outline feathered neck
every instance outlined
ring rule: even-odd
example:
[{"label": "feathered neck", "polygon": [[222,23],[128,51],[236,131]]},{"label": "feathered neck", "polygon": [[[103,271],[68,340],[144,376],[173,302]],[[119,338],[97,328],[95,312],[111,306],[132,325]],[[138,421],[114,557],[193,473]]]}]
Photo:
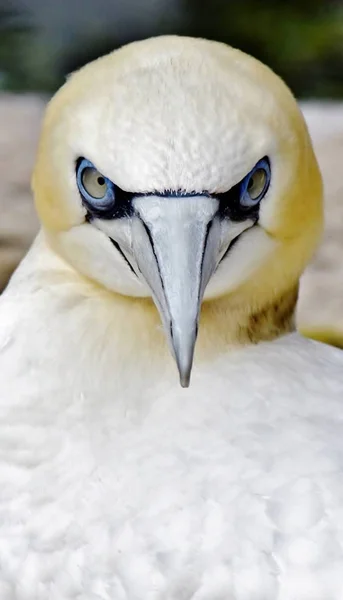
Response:
[{"label": "feathered neck", "polygon": [[[105,351],[107,337],[117,341],[118,346],[138,350],[141,345],[145,355],[165,356],[170,354],[167,345],[159,315],[152,299],[126,297],[109,291],[78,273],[52,250],[40,235],[32,250],[34,264],[30,268],[28,274],[32,280],[32,271],[34,271],[35,283],[44,288],[49,287],[56,301],[56,310],[60,313],[70,307],[74,310],[79,305],[84,314],[86,304],[89,309],[89,319],[84,319],[84,326],[88,328],[87,336],[91,334],[91,324],[97,331],[97,346],[102,345]],[[195,360],[201,360],[236,347],[240,347],[274,339],[295,329],[295,311],[298,292],[298,282],[281,293],[275,295],[271,300],[248,302],[250,296],[244,291],[212,300],[203,303],[200,319],[198,340],[196,345]],[[24,274],[22,270],[16,278],[23,278]]]}]

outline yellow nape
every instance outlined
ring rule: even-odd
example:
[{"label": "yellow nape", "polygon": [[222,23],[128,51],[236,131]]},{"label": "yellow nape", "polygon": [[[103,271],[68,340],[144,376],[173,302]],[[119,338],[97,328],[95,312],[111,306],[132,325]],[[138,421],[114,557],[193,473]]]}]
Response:
[{"label": "yellow nape", "polygon": [[324,327],[326,326],[319,327],[300,327],[299,332],[306,337],[322,343],[328,344],[343,350],[343,331],[337,328],[337,329],[330,326]]}]

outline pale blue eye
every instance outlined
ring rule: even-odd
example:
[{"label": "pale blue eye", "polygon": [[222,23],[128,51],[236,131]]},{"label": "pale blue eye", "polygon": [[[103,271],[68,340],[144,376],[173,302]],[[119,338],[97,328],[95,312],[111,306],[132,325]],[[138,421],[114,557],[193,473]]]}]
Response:
[{"label": "pale blue eye", "polygon": [[94,208],[100,210],[108,210],[115,202],[115,187],[113,183],[99,172],[90,161],[82,158],[77,167],[77,172],[76,174],[78,187],[84,201],[90,208]]},{"label": "pale blue eye", "polygon": [[267,192],[269,186],[271,174],[270,165],[268,159],[264,158],[259,161],[248,175],[244,179],[241,184],[240,191],[240,204],[244,207],[252,207],[258,204]]}]

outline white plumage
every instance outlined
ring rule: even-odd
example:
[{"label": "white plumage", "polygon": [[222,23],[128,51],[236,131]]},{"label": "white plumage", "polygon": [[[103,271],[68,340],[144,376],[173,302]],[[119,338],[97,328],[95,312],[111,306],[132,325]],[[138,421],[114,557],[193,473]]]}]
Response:
[{"label": "white plumage", "polygon": [[[247,154],[232,137],[230,145],[238,167],[228,166],[227,186],[235,185],[261,156],[271,153],[276,174],[261,209],[258,225],[245,231],[209,284],[208,301],[204,303],[190,388],[182,390],[147,283],[136,279],[121,256],[116,254],[107,236],[115,234],[120,241],[128,239],[125,222],[84,221],[85,213],[76,189],[71,138],[81,145],[80,127],[96,130],[89,106],[86,124],[83,109],[75,110],[73,92],[81,106],[91,81],[98,100],[103,76],[100,63],[91,65],[75,89],[72,78],[66,88],[66,105],[60,98],[47,119],[34,184],[43,229],[0,300],[0,511],[0,600],[343,600],[343,354],[339,350],[307,340],[291,331],[298,275],[314,247],[320,227],[320,181],[306,131],[285,87],[265,68],[236,51],[209,42],[163,38],[123,49],[124,86],[129,79],[131,61],[148,53],[157,69],[159,52],[180,53],[191,71],[193,53],[200,58],[197,83],[202,84],[207,59],[218,66],[216,95],[220,95],[226,56],[239,75],[231,81],[232,89],[239,88],[239,76],[251,68],[251,85],[260,89],[262,72],[266,88],[273,80],[277,113],[285,109],[284,122],[265,115],[256,128],[235,95],[226,102],[246,117],[246,140],[253,139]],[[169,139],[173,159],[168,182],[163,185],[163,173],[169,172],[168,160],[152,167],[145,143],[138,135],[135,151],[146,166],[144,184],[155,191],[158,182],[167,189],[178,180],[200,193],[213,160],[211,193],[216,192],[215,173],[224,173],[224,162],[230,160],[229,150],[202,157],[209,170],[199,175],[199,186],[191,183],[196,167],[182,161],[177,168],[178,147],[174,151],[167,126],[156,152]],[[101,135],[78,149],[112,179],[118,166]],[[131,161],[123,156],[120,186],[128,190]],[[263,138],[267,118],[273,122],[274,134]],[[185,91],[185,105],[192,111],[192,92]],[[133,177],[132,191],[141,192],[139,181]],[[179,113],[181,131],[189,122]],[[124,287],[131,298],[112,290]],[[104,126],[110,140],[111,118]]]}]

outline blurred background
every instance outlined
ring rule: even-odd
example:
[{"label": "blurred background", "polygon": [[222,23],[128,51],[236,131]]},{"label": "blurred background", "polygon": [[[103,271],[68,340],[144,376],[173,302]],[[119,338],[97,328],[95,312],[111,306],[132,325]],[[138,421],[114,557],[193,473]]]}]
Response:
[{"label": "blurred background", "polygon": [[263,61],[283,77],[299,100],[310,130],[323,174],[326,192],[326,228],[323,245],[303,278],[299,309],[299,322],[303,325],[334,326],[343,330],[343,0],[0,0],[0,290],[4,287],[10,275],[30,244],[38,228],[30,191],[30,176],[44,107],[50,96],[64,81],[67,74],[100,55],[131,41],[155,35],[174,33],[216,39],[240,48]]}]

